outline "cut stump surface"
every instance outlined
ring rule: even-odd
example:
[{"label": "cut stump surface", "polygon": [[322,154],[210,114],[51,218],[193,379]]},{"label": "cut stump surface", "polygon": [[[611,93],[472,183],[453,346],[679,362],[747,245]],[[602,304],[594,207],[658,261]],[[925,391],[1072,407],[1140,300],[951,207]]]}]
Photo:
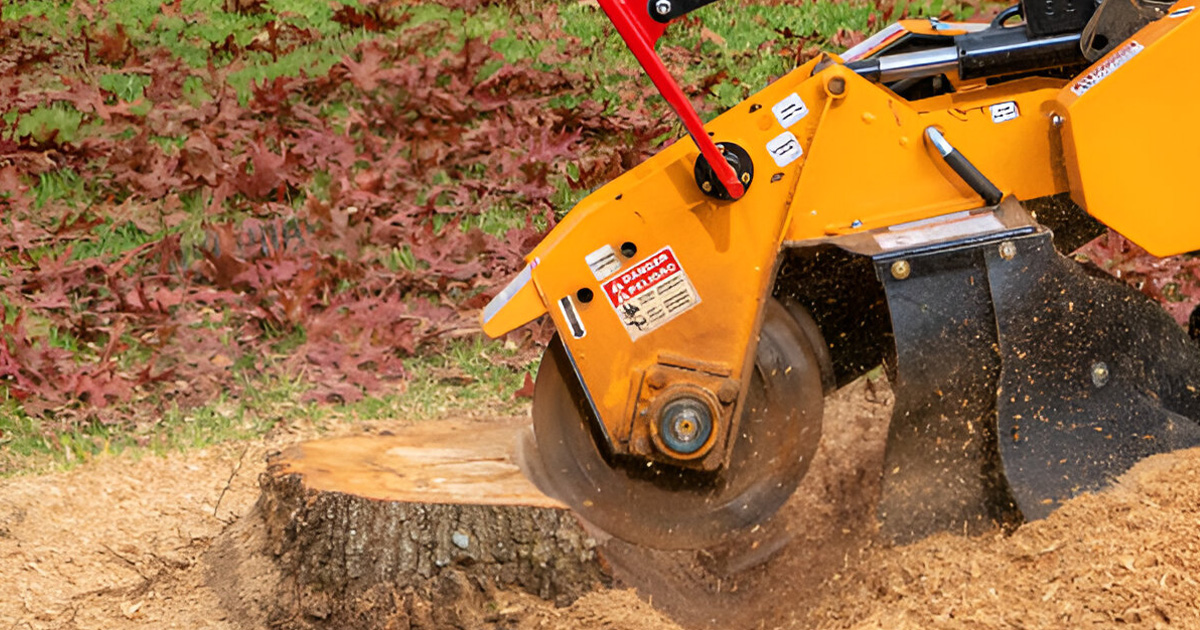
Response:
[{"label": "cut stump surface", "polygon": [[563,510],[567,507],[542,493],[523,475],[513,453],[516,442],[530,426],[526,419],[500,422],[460,423],[442,421],[414,425],[399,432],[385,431],[376,435],[360,435],[312,441],[294,445],[271,459],[269,473],[273,477],[302,475],[306,487],[317,492],[338,492],[381,501],[429,504],[455,504],[515,506]]}]

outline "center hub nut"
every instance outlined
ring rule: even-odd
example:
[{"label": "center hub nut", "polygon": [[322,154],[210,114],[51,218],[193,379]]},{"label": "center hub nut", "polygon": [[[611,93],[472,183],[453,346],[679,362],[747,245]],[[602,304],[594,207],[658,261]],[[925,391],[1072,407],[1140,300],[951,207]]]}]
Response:
[{"label": "center hub nut", "polygon": [[663,445],[669,450],[684,456],[695,454],[708,443],[713,431],[713,417],[709,406],[702,401],[691,396],[683,396],[664,405],[658,417],[658,435]]}]

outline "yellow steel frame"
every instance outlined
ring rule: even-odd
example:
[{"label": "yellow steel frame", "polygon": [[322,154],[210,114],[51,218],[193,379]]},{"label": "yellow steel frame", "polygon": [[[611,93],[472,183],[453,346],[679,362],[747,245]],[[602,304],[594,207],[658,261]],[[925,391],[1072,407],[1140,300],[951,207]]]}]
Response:
[{"label": "yellow steel frame", "polygon": [[[956,93],[909,102],[830,59],[812,60],[706,125],[717,142],[734,142],[750,153],[757,172],[747,194],[736,202],[716,201],[697,190],[692,169],[699,152],[691,141],[677,142],[584,199],[528,257],[530,283],[514,283],[503,306],[485,317],[484,332],[497,337],[547,312],[560,332],[572,330],[560,302],[566,297],[586,335],[562,335],[613,450],[655,457],[647,415],[672,386],[712,392],[719,430],[697,460],[704,468],[720,465],[749,374],[764,299],[770,295],[778,254],[784,245],[852,234],[982,206],[980,198],[945,166],[924,140],[924,128],[935,126],[1006,194],[1023,200],[1069,191],[1092,212],[1156,254],[1200,248],[1200,207],[1184,185],[1163,185],[1166,175],[1184,182],[1197,175],[1200,119],[1182,107],[1200,102],[1200,84],[1176,75],[1200,57],[1200,19],[1189,16],[1153,24],[1135,37],[1145,49],[1081,97],[1071,94],[1072,81],[1029,77],[996,85],[958,84]],[[636,255],[617,258],[623,272],[668,245],[695,288],[700,303],[650,333],[632,339],[584,258],[606,245],[619,252],[624,243],[636,244]],[[803,156],[780,168],[767,152],[766,143],[784,132],[771,107],[793,93],[809,107],[809,114],[789,128],[803,148]],[[991,107],[1010,102],[1019,117],[994,123]],[[1149,197],[1158,208],[1149,220],[1144,202]],[[1170,95],[1166,112],[1155,98]]]},{"label": "yellow steel frame", "polygon": [[1200,11],[1192,0],[1177,3],[1167,16],[1147,26],[1073,81],[1060,93],[1056,110],[1064,118],[1064,151],[1072,197],[1092,215],[1159,257],[1200,249],[1200,202],[1192,185],[1200,176],[1200,121],[1196,109],[1200,101],[1200,73],[1195,66],[1200,57]]}]

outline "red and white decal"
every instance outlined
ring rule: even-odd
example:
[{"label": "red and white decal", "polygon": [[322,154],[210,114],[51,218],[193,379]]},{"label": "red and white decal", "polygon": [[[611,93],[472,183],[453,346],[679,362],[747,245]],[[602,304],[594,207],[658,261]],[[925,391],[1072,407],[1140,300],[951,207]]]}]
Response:
[{"label": "red and white decal", "polygon": [[660,327],[700,302],[699,296],[687,275],[675,256],[669,245],[602,284],[607,299],[633,340]]},{"label": "red and white decal", "polygon": [[1144,49],[1142,44],[1132,40],[1113,51],[1090,70],[1071,85],[1071,91],[1077,96],[1081,96],[1114,72]]}]

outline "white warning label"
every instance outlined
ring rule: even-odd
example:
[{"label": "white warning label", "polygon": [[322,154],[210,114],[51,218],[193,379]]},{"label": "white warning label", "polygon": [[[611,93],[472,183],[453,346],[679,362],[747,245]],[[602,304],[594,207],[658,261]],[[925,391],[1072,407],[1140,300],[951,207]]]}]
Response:
[{"label": "white warning label", "polygon": [[1018,105],[1015,101],[1008,101],[991,105],[989,109],[990,111],[993,123],[1000,123],[1014,120],[1020,117],[1020,113]]},{"label": "white warning label", "polygon": [[585,261],[593,273],[597,281],[600,281],[611,275],[620,269],[621,263],[616,254],[614,248],[610,245],[604,245],[585,257]]},{"label": "white warning label", "polygon": [[602,285],[608,300],[633,340],[660,327],[700,302],[697,292],[670,247],[665,247]]},{"label": "white warning label", "polygon": [[786,131],[766,143],[766,148],[774,160],[778,167],[782,168],[794,161],[803,154],[803,150],[795,135],[790,132]]},{"label": "white warning label", "polygon": [[780,125],[785,129],[790,127],[805,117],[809,112],[808,107],[796,93],[792,93],[776,104],[772,107],[772,111]]},{"label": "white warning label", "polygon": [[1073,83],[1070,89],[1077,96],[1081,96],[1114,72],[1144,49],[1144,46],[1136,41],[1131,40],[1115,50],[1095,65],[1085,74]]}]

